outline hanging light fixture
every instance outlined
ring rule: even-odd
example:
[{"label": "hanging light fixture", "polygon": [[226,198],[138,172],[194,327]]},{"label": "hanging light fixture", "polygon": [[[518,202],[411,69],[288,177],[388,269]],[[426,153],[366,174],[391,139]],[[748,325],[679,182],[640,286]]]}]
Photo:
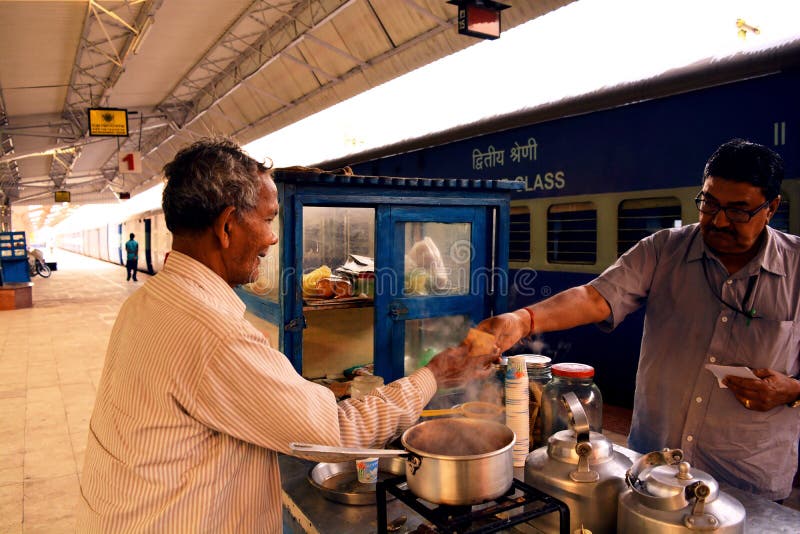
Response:
[{"label": "hanging light fixture", "polygon": [[492,0],[448,0],[448,3],[458,6],[458,33],[475,37],[489,39],[498,39],[501,32],[501,11],[512,6]]}]

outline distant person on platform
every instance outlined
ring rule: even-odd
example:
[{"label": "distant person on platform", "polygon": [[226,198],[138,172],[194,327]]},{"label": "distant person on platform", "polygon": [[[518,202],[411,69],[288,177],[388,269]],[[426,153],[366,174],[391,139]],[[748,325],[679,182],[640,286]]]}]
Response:
[{"label": "distant person on platform", "polygon": [[137,241],[136,242],[134,233],[130,233],[130,239],[125,243],[126,257],[126,261],[127,281],[131,281],[131,277],[135,283],[137,281],[138,253],[139,247]]},{"label": "distant person on platform", "polygon": [[467,345],[444,349],[424,367],[361,398],[337,403],[333,391],[299,376],[286,356],[271,347],[267,338],[244,318],[245,305],[231,288],[257,279],[260,260],[278,240],[271,227],[279,212],[277,190],[267,168],[244,153],[232,140],[205,138],[179,152],[164,170],[167,181],[162,200],[166,223],[173,236],[172,251],[162,270],[124,303],[113,328],[90,425],[81,483],[77,532],[282,532],[282,505],[278,453],[290,453],[290,442],[356,447],[380,447],[399,432],[415,423],[438,387],[453,387],[490,375],[500,352],[470,357]]},{"label": "distant person on platform", "polygon": [[[722,144],[707,161],[696,202],[700,223],[663,230],[641,240],[591,283],[570,289],[528,307],[485,320],[477,327],[495,334],[503,351],[525,336],[593,323],[609,330],[620,324],[627,315],[646,304],[646,312],[637,376],[632,420],[628,445],[642,454],[667,447],[683,449],[685,460],[723,482],[777,501],[788,497],[797,465],[800,430],[800,295],[800,238],[766,226],[780,205],[780,188],[784,173],[782,158],[767,147],[738,139]],[[758,378],[726,377],[724,390],[705,364],[749,367]]]}]

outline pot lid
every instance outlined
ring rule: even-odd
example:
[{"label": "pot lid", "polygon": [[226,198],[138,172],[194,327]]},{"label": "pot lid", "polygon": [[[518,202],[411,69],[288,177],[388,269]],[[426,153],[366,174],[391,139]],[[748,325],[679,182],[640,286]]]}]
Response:
[{"label": "pot lid", "polygon": [[694,487],[699,482],[705,484],[710,491],[705,499],[706,503],[712,502],[719,493],[719,485],[713,477],[704,471],[691,467],[687,461],[671,465],[658,465],[643,473],[639,479],[642,483],[640,487],[652,497],[680,501],[684,498],[691,499],[687,492],[686,488],[690,486]]},{"label": "pot lid", "polygon": [[[578,464],[579,460],[579,456],[576,450],[577,438],[574,430],[570,429],[557,432],[549,438],[547,454],[550,458],[567,463]],[[589,464],[599,464],[607,461],[614,457],[613,443],[601,433],[593,432],[589,432],[589,442],[591,445],[591,452],[588,456]]]}]

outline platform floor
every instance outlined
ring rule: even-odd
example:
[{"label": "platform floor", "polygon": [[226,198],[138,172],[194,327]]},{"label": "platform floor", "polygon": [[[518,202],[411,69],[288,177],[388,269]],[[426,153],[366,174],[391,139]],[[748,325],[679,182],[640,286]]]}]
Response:
[{"label": "platform floor", "polygon": [[89,421],[111,329],[122,302],[149,277],[140,273],[138,283],[126,282],[126,268],[57,250],[46,261],[57,261],[57,269],[47,280],[37,276],[33,279],[33,308],[0,311],[0,486],[0,533],[65,533],[74,531],[74,511],[79,493],[78,476],[82,466]]},{"label": "platform floor", "polygon": [[[89,420],[102,368],[105,350],[112,326],[122,302],[149,277],[139,272],[139,283],[125,282],[125,268],[56,249],[46,260],[57,262],[58,268],[49,279],[33,278],[33,308],[0,311],[0,494],[0,533],[65,533],[74,531],[74,512],[79,493],[78,478],[82,467]],[[606,411],[606,429],[615,442],[623,443],[630,415],[628,411],[609,407]],[[790,506],[800,510],[800,491],[794,491]]]}]

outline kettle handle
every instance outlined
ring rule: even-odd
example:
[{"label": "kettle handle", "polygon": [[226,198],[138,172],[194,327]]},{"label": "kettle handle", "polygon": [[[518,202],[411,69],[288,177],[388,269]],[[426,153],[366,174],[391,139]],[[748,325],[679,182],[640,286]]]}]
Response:
[{"label": "kettle handle", "polygon": [[683,461],[683,451],[680,449],[670,449],[666,448],[660,451],[654,451],[640,457],[631,467],[626,473],[626,484],[633,489],[637,489],[639,485],[639,475],[646,469],[661,465],[672,465]]},{"label": "kettle handle", "polygon": [[569,392],[562,395],[562,401],[565,405],[568,411],[569,423],[575,434],[577,443],[576,442],[575,450],[579,457],[578,468],[570,473],[570,478],[575,482],[583,483],[590,482],[597,482],[599,479],[599,472],[591,470],[589,459],[593,451],[590,439],[590,425],[584,409],[574,392]]},{"label": "kettle handle", "polygon": [[576,395],[572,391],[562,395],[562,400],[568,412],[569,424],[574,431],[578,442],[588,442],[590,434],[590,427],[587,415],[581,403]]},{"label": "kettle handle", "polygon": [[643,482],[637,477],[646,469],[662,465],[671,465],[682,462],[684,452],[680,449],[670,449],[666,448],[660,451],[653,451],[639,458],[626,473],[625,478],[626,483],[636,495],[639,501],[650,508],[669,511],[684,508],[688,503],[686,492],[681,492],[671,497],[659,497],[652,495],[643,488]]}]

